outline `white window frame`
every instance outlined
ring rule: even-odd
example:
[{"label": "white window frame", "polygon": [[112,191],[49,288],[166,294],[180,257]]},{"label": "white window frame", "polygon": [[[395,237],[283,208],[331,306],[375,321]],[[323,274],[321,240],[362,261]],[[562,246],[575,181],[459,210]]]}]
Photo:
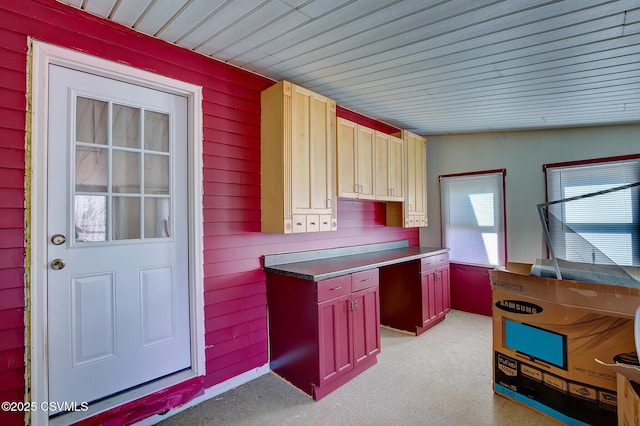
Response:
[{"label": "white window frame", "polygon": [[[566,190],[570,188],[592,188],[591,193],[613,187],[618,187],[640,181],[640,154],[635,155],[601,158],[580,161],[546,164],[542,167],[544,171],[547,203],[577,195],[583,195]],[[582,236],[611,259],[615,263],[626,266],[640,266],[640,199],[631,199],[630,211],[611,213],[612,217],[619,217],[623,212],[633,219],[632,226],[615,220],[608,222],[586,223],[571,223],[567,216],[567,212],[562,203],[549,206],[549,211],[557,216],[577,233],[586,232]],[[625,261],[624,256],[616,256],[616,251],[620,249],[620,241],[611,244],[611,252],[607,253],[606,244],[606,235],[630,233],[631,247],[630,264]],[[572,261],[581,261],[568,253],[561,244],[554,248],[555,255],[559,258]],[[637,195],[637,188],[626,192],[620,191],[620,196],[628,196],[630,192]],[[595,238],[599,233],[600,243],[589,241],[589,234]],[[560,232],[552,226],[549,226],[549,233]],[[618,192],[612,192],[610,198],[615,197]],[[602,215],[594,214],[593,217],[602,217]],[[615,204],[618,208],[624,204]]]},{"label": "white window frame", "polygon": [[[451,262],[466,264],[486,266],[506,266],[507,258],[506,236],[505,187],[506,169],[500,169],[439,176],[442,226],[442,245],[450,249],[449,258]],[[491,203],[491,209],[483,209],[487,204]]]}]

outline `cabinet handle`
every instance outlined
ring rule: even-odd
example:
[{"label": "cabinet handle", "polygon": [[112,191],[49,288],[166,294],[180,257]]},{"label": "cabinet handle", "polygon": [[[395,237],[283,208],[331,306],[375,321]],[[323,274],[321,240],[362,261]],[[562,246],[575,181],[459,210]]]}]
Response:
[{"label": "cabinet handle", "polygon": [[366,282],[371,280],[370,276],[369,278],[362,279],[361,282]]},{"label": "cabinet handle", "polygon": [[351,300],[350,301],[350,310],[353,311],[357,310],[358,307],[357,300],[353,299]]},{"label": "cabinet handle", "polygon": [[310,224],[315,226],[316,223],[314,222],[310,222]]},{"label": "cabinet handle", "polygon": [[302,223],[300,222],[295,223],[299,226],[302,226]]},{"label": "cabinet handle", "polygon": [[332,206],[332,201],[331,199],[327,199],[327,208],[331,208]]},{"label": "cabinet handle", "polygon": [[342,288],[342,286],[338,286],[333,288],[329,289],[332,291],[338,290]]}]

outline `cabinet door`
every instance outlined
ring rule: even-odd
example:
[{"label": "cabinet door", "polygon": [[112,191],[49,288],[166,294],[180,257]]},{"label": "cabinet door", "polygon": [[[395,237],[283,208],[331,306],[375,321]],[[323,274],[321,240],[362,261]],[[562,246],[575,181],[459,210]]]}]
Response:
[{"label": "cabinet door", "polygon": [[403,140],[394,136],[382,133],[376,131],[375,174],[375,192],[377,200],[392,201],[404,201],[403,178]]},{"label": "cabinet door", "polygon": [[403,149],[404,143],[403,139],[392,136],[389,136],[388,159],[388,177],[390,194],[389,199],[391,201],[404,201],[404,192],[403,177],[404,173],[403,162]]},{"label": "cabinet door", "polygon": [[293,214],[331,214],[334,196],[335,174],[334,154],[335,150],[335,103],[331,100],[299,86],[292,85],[291,114],[291,205]]},{"label": "cabinet door", "polygon": [[422,274],[422,322],[423,322],[422,326],[426,326],[437,319],[436,288],[436,275],[435,271],[423,271]]},{"label": "cabinet door", "polygon": [[319,360],[320,386],[351,370],[354,366],[353,361],[352,331],[350,315],[351,301],[351,293],[318,304]]},{"label": "cabinet door", "polygon": [[440,274],[440,279],[442,288],[443,298],[443,311],[445,315],[450,312],[451,307],[450,290],[450,282],[449,265],[438,270]]},{"label": "cabinet door", "polygon": [[378,285],[356,292],[352,294],[353,345],[354,347],[354,367],[372,356],[376,356],[380,351],[380,326],[379,296]]},{"label": "cabinet door", "polygon": [[356,159],[357,124],[339,117],[337,123],[338,128],[337,141],[337,168],[338,174],[337,178],[338,186],[338,197],[357,198],[357,194],[358,190],[356,177],[358,165]]},{"label": "cabinet door", "polygon": [[358,198],[371,200],[375,199],[374,192],[374,173],[375,133],[372,129],[362,126],[357,126],[357,174]]},{"label": "cabinet door", "polygon": [[389,173],[390,170],[389,157],[390,136],[376,131],[375,136],[375,196],[376,200],[390,200],[391,190],[389,183],[390,178]]},{"label": "cabinet door", "polygon": [[444,283],[442,279],[442,274],[441,270],[434,271],[435,295],[435,315],[439,320],[445,316],[444,301]]},{"label": "cabinet door", "polygon": [[374,191],[375,187],[375,170],[374,166],[375,150],[375,134],[374,130],[340,118],[338,122],[337,148],[338,180],[338,196],[348,198],[375,199]]},{"label": "cabinet door", "polygon": [[407,167],[407,188],[406,207],[408,216],[413,216],[413,226],[426,226],[426,187],[427,183],[426,172],[426,139],[406,131]]}]

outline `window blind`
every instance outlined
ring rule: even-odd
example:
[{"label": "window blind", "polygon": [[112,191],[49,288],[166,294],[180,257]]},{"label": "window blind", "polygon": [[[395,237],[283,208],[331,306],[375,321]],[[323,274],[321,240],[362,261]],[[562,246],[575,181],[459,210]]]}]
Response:
[{"label": "window blind", "polygon": [[449,257],[451,261],[484,265],[505,265],[506,259],[504,207],[504,171],[440,177],[443,245],[450,249]]},{"label": "window blind", "polygon": [[[607,262],[628,266],[640,264],[640,209],[639,190],[637,186],[599,195],[561,203],[549,206],[549,231],[554,247],[554,253],[559,258],[572,261],[592,263],[598,263],[596,254],[603,255]],[[563,166],[546,166],[546,174],[548,201],[552,201],[579,196],[631,184],[640,181],[640,158],[631,160],[604,162]]]}]

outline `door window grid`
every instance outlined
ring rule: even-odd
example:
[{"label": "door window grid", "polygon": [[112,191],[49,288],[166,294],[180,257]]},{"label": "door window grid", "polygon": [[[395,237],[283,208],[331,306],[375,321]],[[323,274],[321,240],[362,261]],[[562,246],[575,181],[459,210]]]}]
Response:
[{"label": "door window grid", "polygon": [[81,96],[76,96],[75,150],[74,199],[72,206],[74,213],[74,242],[96,242],[168,238],[171,233],[170,213],[171,197],[170,185],[171,165],[169,131],[171,117],[167,114]]}]

